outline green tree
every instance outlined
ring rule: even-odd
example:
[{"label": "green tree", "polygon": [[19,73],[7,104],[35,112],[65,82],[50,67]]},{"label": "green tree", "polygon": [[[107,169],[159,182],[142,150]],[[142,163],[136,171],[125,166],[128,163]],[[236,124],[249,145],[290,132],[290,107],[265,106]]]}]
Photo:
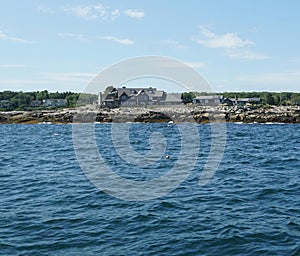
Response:
[{"label": "green tree", "polygon": [[18,94],[17,92],[9,91],[2,91],[4,92],[0,92],[0,100],[9,100],[11,99]]},{"label": "green tree", "polygon": [[46,99],[49,99],[49,94],[47,90],[46,90],[39,92],[38,90],[37,94],[36,99],[41,101],[41,102]]},{"label": "green tree", "polygon": [[273,98],[272,93],[267,93],[265,97],[265,100],[266,104],[273,105],[274,105],[275,101],[274,100],[274,96]]},{"label": "green tree", "polygon": [[193,92],[186,92],[182,93],[181,97],[182,101],[186,104],[187,103],[191,103],[196,96],[197,95]]},{"label": "green tree", "polygon": [[296,105],[300,105],[300,94],[297,94],[295,93],[291,95],[291,104]]},{"label": "green tree", "polygon": [[66,97],[67,105],[69,107],[75,107],[79,97],[79,94],[71,94]]}]

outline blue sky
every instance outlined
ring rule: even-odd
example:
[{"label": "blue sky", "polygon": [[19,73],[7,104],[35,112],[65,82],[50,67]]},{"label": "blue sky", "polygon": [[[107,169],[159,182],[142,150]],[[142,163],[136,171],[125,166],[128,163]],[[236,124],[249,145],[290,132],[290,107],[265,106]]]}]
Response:
[{"label": "blue sky", "polygon": [[205,77],[215,91],[300,91],[300,14],[300,2],[296,0],[281,1],[219,0],[160,1],[156,0],[146,1],[93,1],[63,0],[57,1],[43,0],[11,0],[0,2],[0,91],[6,90],[31,91],[35,90],[62,91],[82,91],[91,79],[105,68],[125,59],[141,56],[154,55],[171,57],[189,64]]}]

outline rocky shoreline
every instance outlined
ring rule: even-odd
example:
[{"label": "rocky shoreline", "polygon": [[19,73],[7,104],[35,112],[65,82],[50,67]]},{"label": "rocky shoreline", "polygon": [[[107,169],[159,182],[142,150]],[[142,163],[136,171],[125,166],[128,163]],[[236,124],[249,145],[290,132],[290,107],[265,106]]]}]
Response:
[{"label": "rocky shoreline", "polygon": [[27,124],[50,123],[59,123],[63,124],[77,122],[75,123],[86,122],[99,122],[103,123],[116,122],[141,122],[145,123],[154,122],[172,122],[176,123],[189,122],[205,123],[212,122],[231,122],[254,123],[300,123],[300,106],[260,107],[245,106],[243,107],[229,107],[223,106],[213,107],[178,105],[173,106],[154,106],[142,108],[143,107],[132,107],[113,109],[104,109],[96,110],[88,107],[75,109],[50,110],[32,111],[20,111],[0,112],[0,124]]}]

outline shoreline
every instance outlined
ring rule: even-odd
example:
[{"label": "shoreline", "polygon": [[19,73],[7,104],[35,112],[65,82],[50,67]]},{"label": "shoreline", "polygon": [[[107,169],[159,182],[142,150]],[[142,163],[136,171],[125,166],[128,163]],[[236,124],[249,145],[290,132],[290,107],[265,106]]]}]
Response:
[{"label": "shoreline", "polygon": [[199,123],[222,122],[255,123],[300,123],[300,106],[279,106],[261,107],[248,106],[240,107],[214,106],[174,105],[168,106],[131,107],[125,107],[113,109],[102,109],[96,110],[91,107],[85,107],[74,109],[48,110],[32,111],[20,111],[0,112],[0,124],[33,124],[50,123],[57,124],[80,123],[92,122],[101,123],[109,123],[114,122],[118,123],[133,122],[145,123],[164,122],[178,123],[193,122]]}]

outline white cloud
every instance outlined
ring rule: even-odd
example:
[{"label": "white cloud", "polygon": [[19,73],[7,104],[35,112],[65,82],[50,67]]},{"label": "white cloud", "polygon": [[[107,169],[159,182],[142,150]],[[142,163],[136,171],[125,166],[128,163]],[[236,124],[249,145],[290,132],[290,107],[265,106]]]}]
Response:
[{"label": "white cloud", "polygon": [[201,37],[194,40],[201,45],[210,48],[219,48],[225,50],[225,54],[231,58],[247,60],[264,60],[269,58],[269,56],[260,53],[256,53],[250,50],[249,51],[249,47],[254,45],[254,41],[242,39],[237,33],[227,33],[219,35],[213,32],[211,28],[207,26],[200,26]]},{"label": "white cloud", "polygon": [[87,20],[94,20],[98,19],[107,20],[114,20],[120,15],[120,11],[117,9],[112,9],[100,3],[101,4],[92,5],[80,6],[68,7],[64,7],[63,10],[65,12],[78,17],[83,18]]},{"label": "white cloud", "polygon": [[86,41],[88,40],[83,34],[71,33],[59,33],[58,36],[65,38],[74,38],[82,41]]},{"label": "white cloud", "polygon": [[102,39],[114,42],[125,45],[133,45],[134,43],[134,41],[129,39],[123,38],[119,38],[111,36],[102,36],[104,37],[99,37]]},{"label": "white cloud", "polygon": [[227,53],[229,57],[233,58],[249,60],[264,60],[270,58],[267,55],[256,53],[253,52],[248,50],[240,50],[236,49],[234,50],[228,50]]},{"label": "white cloud", "polygon": [[53,14],[62,11],[68,14],[87,20],[95,20],[99,19],[104,20],[109,20],[113,21],[121,15],[121,12],[128,16],[128,17],[137,19],[141,19],[145,17],[145,12],[140,10],[134,9],[127,9],[123,11],[116,8],[112,8],[101,3],[97,4],[84,5],[68,6],[63,6],[55,8],[42,6],[38,6],[37,9],[41,12],[47,14]]},{"label": "white cloud", "polygon": [[181,44],[177,41],[171,40],[163,40],[162,43],[168,45],[173,48],[176,49],[180,50],[183,49],[187,49],[188,47]]},{"label": "white cloud", "polygon": [[241,39],[237,33],[227,33],[219,35],[218,35],[213,32],[212,32],[210,28],[206,26],[200,26],[200,32],[202,37],[203,38],[194,40],[199,44],[209,48],[224,48],[228,49],[233,48],[240,48],[249,45],[253,45],[254,43],[253,42],[249,40],[245,40]]},{"label": "white cloud", "polygon": [[0,40],[5,40],[18,43],[29,44],[34,43],[28,40],[23,39],[19,37],[10,36],[5,33],[2,31],[0,31]]},{"label": "white cloud", "polygon": [[143,11],[141,11],[133,9],[128,9],[124,11],[125,14],[130,17],[133,18],[139,19],[144,18],[145,14]]}]

